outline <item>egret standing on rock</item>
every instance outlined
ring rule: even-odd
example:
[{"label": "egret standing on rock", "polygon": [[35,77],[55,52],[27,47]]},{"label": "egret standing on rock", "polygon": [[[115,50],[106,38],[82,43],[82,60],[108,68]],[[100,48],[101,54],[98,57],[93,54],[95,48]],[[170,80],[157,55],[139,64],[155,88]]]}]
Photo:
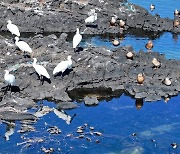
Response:
[{"label": "egret standing on rock", "polygon": [[19,37],[20,35],[20,33],[18,28],[14,23],[13,25],[11,20],[6,21],[8,22],[7,27],[8,30],[13,34]]},{"label": "egret standing on rock", "polygon": [[79,29],[78,27],[75,35],[74,34],[73,41],[73,46],[75,52],[76,50],[77,45],[78,46],[82,39],[82,35],[79,33]]},{"label": "egret standing on rock", "polygon": [[37,63],[37,59],[35,58],[33,58],[34,62],[33,60],[33,66],[38,75],[39,75],[40,79],[40,80],[43,86],[44,78],[45,77],[47,77],[45,78],[50,79],[50,77],[47,71],[43,66],[36,64]]},{"label": "egret standing on rock", "polygon": [[72,63],[71,56],[68,56],[66,61],[62,61],[55,67],[53,71],[53,75],[55,75],[60,72],[62,72],[62,76],[63,78],[63,73],[66,69],[70,69],[72,67]]},{"label": "egret standing on rock", "polygon": [[8,70],[4,70],[5,73],[4,78],[5,82],[8,84],[6,90],[6,91],[10,90],[12,86],[15,82],[15,76],[13,74],[9,74],[9,71]]},{"label": "egret standing on rock", "polygon": [[93,13],[92,15],[85,19],[85,23],[93,23],[96,19],[97,21],[97,13]]},{"label": "egret standing on rock", "polygon": [[19,41],[19,37],[15,37],[15,41],[16,47],[17,45],[19,49],[24,52],[24,55],[26,51],[27,52],[31,54],[32,54],[32,50],[29,45],[25,42],[23,41]]}]

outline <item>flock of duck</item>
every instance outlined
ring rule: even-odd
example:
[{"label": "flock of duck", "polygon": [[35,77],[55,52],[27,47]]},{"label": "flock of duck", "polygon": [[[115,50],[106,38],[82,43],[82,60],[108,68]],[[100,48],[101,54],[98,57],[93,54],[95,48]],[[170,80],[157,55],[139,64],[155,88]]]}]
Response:
[{"label": "flock of duck", "polygon": [[[33,56],[33,51],[29,45],[25,41],[21,41],[19,40],[20,34],[19,28],[14,24],[13,24],[11,20],[8,20],[7,23],[7,29],[12,33],[10,34],[15,35],[15,44],[22,52],[31,54],[30,55],[32,59]],[[72,65],[71,55],[69,55],[65,61],[62,61],[54,68],[53,73],[54,76],[61,72],[62,73],[61,75],[63,76],[63,72],[67,70],[65,69],[69,69],[73,66]],[[46,69],[46,68],[41,65],[37,64],[37,58],[33,58],[33,66],[37,74],[39,75],[40,81],[43,85],[44,79],[44,77],[48,79],[50,79],[50,76]],[[15,82],[15,77],[14,75],[9,73],[9,70],[5,70],[4,73],[5,71],[4,79],[7,84],[6,91],[10,90],[12,86]],[[82,36],[79,31],[79,28],[77,28],[76,31],[76,33],[73,38],[73,48],[75,52],[77,47],[78,46],[82,39]],[[97,14],[93,8],[90,13],[88,18],[85,19],[85,23],[87,24],[92,23],[96,20],[97,20]]]}]

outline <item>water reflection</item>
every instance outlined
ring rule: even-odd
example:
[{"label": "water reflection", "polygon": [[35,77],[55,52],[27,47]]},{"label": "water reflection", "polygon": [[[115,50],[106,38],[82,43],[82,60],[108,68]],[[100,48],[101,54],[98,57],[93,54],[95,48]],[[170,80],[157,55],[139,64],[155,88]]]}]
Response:
[{"label": "water reflection", "polygon": [[135,104],[135,105],[138,111],[139,110],[142,108],[143,104],[143,99],[136,99]]},{"label": "water reflection", "polygon": [[[17,121],[14,129],[14,133],[8,142],[1,137],[0,136],[1,148],[1,153],[9,153],[9,145],[14,153],[20,152],[25,153],[41,151],[42,147],[47,148],[45,149],[53,148],[55,153],[59,152],[64,153],[130,153],[134,152],[141,153],[165,153],[168,151],[178,153],[180,152],[180,148],[172,149],[171,143],[180,143],[180,137],[179,133],[180,124],[179,120],[180,114],[179,112],[180,108],[179,102],[180,96],[172,97],[167,104],[162,101],[149,103],[145,102],[141,99],[135,100],[123,94],[118,98],[111,98],[111,101],[101,101],[97,107],[87,107],[82,103],[80,103],[78,108],[72,110],[60,111],[56,109],[56,105],[47,101],[41,101],[39,113],[45,109],[48,110],[47,106],[55,112],[49,112],[43,116],[39,116],[39,120],[32,126],[36,127],[36,131],[25,133],[16,133],[22,127]],[[4,125],[0,125],[0,134],[4,134],[5,129]],[[79,127],[83,127],[82,133],[76,132]],[[52,133],[55,129],[59,133]],[[135,136],[131,135],[135,132]],[[96,135],[101,133],[101,136]],[[15,144],[18,143],[18,146]]]}]

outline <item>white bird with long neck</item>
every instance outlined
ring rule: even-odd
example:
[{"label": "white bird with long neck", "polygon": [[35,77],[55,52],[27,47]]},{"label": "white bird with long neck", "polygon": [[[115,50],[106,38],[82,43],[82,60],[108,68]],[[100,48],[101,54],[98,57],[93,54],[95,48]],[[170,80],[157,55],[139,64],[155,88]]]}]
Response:
[{"label": "white bird with long neck", "polygon": [[93,13],[92,15],[85,19],[85,23],[93,23],[96,19],[97,21],[97,13]]},{"label": "white bird with long neck", "polygon": [[78,46],[82,39],[82,36],[79,32],[79,28],[77,28],[76,33],[73,38],[73,47],[75,52],[77,46]]},{"label": "white bird with long neck", "polygon": [[4,78],[5,82],[9,85],[7,85],[7,89],[5,90],[9,90],[15,82],[15,77],[12,73],[11,75],[8,70],[4,70],[5,74],[4,73]]},{"label": "white bird with long neck", "polygon": [[7,27],[7,28],[12,34],[13,36],[13,34],[19,37],[20,35],[20,33],[18,28],[14,23],[13,25],[11,20],[6,21],[8,22]]},{"label": "white bird with long neck", "polygon": [[24,52],[24,55],[26,51],[27,52],[31,54],[32,54],[32,50],[29,45],[25,42],[23,41],[19,41],[19,37],[15,37],[15,41],[16,47],[17,45],[19,49]]},{"label": "white bird with long neck", "polygon": [[62,76],[63,76],[63,72],[67,69],[71,69],[72,65],[72,63],[71,56],[68,56],[66,61],[62,61],[55,67],[53,71],[53,75],[55,75],[60,72],[62,72]]},{"label": "white bird with long neck", "polygon": [[43,84],[44,80],[44,77],[47,77],[45,78],[50,79],[50,76],[47,71],[43,66],[37,64],[37,59],[35,58],[33,58],[34,62],[33,60],[33,66],[38,75],[39,75],[41,83]]}]

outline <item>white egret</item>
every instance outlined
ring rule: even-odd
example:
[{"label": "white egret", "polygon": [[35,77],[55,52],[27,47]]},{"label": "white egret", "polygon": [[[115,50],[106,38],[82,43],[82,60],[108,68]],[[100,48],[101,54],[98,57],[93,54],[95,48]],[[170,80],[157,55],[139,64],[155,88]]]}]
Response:
[{"label": "white egret", "polygon": [[85,19],[85,23],[93,23],[96,19],[97,21],[97,13],[93,13],[92,15]]},{"label": "white egret", "polygon": [[27,43],[23,41],[19,41],[19,37],[15,37],[15,41],[16,47],[17,45],[19,49],[25,53],[26,52],[27,52],[31,54],[32,53],[32,49],[30,47]]},{"label": "white egret", "polygon": [[13,25],[11,20],[6,21],[8,22],[7,27],[8,30],[13,34],[19,37],[20,35],[20,33],[18,28],[14,23]]},{"label": "white egret", "polygon": [[73,46],[75,52],[76,50],[77,45],[78,46],[82,39],[82,35],[79,33],[79,29],[78,27],[75,35],[74,34],[73,41]]},{"label": "white egret", "polygon": [[10,90],[12,85],[15,83],[15,77],[12,73],[11,75],[8,70],[4,70],[5,73],[4,78],[5,82],[8,84],[7,87],[6,91]]},{"label": "white egret", "polygon": [[34,62],[33,60],[33,66],[38,75],[39,75],[41,83],[43,84],[44,80],[44,77],[47,77],[45,78],[50,79],[50,76],[47,71],[43,66],[37,64],[37,59],[35,58],[33,58]]},{"label": "white egret", "polygon": [[62,76],[63,76],[63,72],[67,69],[70,69],[72,67],[72,63],[71,56],[68,56],[66,61],[62,61],[55,67],[53,71],[53,75],[55,75],[60,72],[62,72]]}]

